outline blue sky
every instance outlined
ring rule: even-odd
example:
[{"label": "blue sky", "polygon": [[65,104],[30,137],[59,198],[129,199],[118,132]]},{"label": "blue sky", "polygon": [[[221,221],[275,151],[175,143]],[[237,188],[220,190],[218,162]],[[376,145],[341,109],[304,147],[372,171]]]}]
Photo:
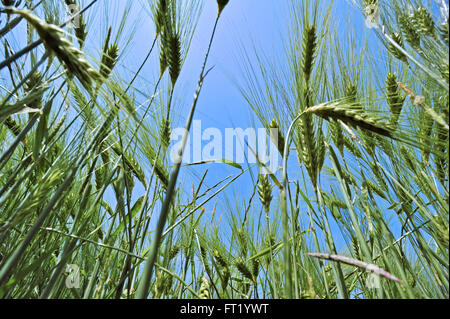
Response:
[{"label": "blue sky", "polygon": [[[215,127],[224,133],[226,128],[234,128],[239,127],[245,129],[252,126],[262,127],[239,91],[236,80],[241,80],[244,48],[250,55],[254,47],[272,59],[282,55],[284,49],[282,41],[287,38],[286,29],[290,19],[286,4],[271,0],[248,0],[242,1],[230,0],[221,17],[209,59],[207,68],[214,67],[205,80],[194,118],[201,121],[202,128]],[[177,95],[182,106],[176,105],[176,111],[172,118],[175,127],[183,127],[195,90],[206,50],[217,13],[217,3],[213,0],[206,0],[177,86]],[[205,206],[207,221],[217,202],[215,214],[217,220],[229,219],[231,214],[241,213],[253,191],[254,179],[258,177],[256,167],[251,174],[246,173],[235,182],[222,194]],[[145,56],[153,38],[152,25],[147,12],[142,10],[140,5],[144,0],[134,3],[130,15],[135,21],[136,35],[127,50],[122,66],[135,71]],[[213,185],[227,176],[238,174],[240,170],[223,164],[209,164],[195,167],[183,167],[180,173],[179,182],[185,185],[186,202],[190,197],[192,184],[196,185],[206,169],[209,171],[203,189]],[[335,23],[349,24],[354,23],[362,34],[366,29],[361,14],[344,0],[339,0],[334,2],[337,16],[332,17]],[[136,82],[139,89],[144,90],[146,82],[156,78],[159,72],[157,51],[153,56],[152,62],[148,63],[141,73],[142,77]],[[290,163],[295,171],[298,167],[295,153],[292,153]],[[278,192],[275,187],[273,193],[274,199],[272,209],[276,209]],[[239,207],[229,207],[227,200],[232,203],[240,202]],[[261,211],[252,211],[248,214],[259,215]]]}]

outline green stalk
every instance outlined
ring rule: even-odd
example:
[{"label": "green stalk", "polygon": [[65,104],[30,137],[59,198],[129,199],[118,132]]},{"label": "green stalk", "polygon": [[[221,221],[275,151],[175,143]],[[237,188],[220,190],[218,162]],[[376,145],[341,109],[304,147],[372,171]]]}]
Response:
[{"label": "green stalk", "polygon": [[291,253],[289,235],[289,227],[287,209],[287,201],[286,190],[288,186],[287,175],[287,162],[290,140],[291,134],[295,124],[302,116],[305,112],[301,112],[293,121],[290,126],[286,135],[283,156],[283,168],[282,187],[280,193],[280,200],[282,215],[283,232],[284,250],[284,265],[285,281],[287,293],[287,298],[292,300],[293,296],[292,283],[291,259]]}]

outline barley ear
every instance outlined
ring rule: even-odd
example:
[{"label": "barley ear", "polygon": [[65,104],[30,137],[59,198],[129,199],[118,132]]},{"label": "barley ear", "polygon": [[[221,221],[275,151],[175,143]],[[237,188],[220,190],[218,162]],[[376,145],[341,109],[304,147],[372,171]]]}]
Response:
[{"label": "barley ear", "polygon": [[401,96],[400,89],[397,82],[397,77],[395,73],[388,73],[386,80],[386,92],[388,105],[390,109],[391,114],[390,121],[393,127],[396,127],[401,113],[406,96]]},{"label": "barley ear", "polygon": [[33,26],[43,42],[47,50],[57,56],[57,57],[66,68],[69,77],[76,76],[87,90],[91,92],[92,86],[92,80],[100,80],[100,74],[92,68],[92,66],[84,59],[84,53],[77,48],[69,41],[64,36],[64,31],[55,25],[47,23],[35,16],[28,10],[21,10],[13,8],[8,8],[7,11],[13,13],[18,14],[28,21]]},{"label": "barley ear", "polygon": [[238,259],[235,264],[236,267],[239,272],[246,278],[252,281],[253,281],[254,278],[252,273],[245,264],[245,263],[242,259]]},{"label": "barley ear", "polygon": [[[276,145],[278,150],[281,155],[282,158],[284,154],[284,148],[285,140],[282,132],[281,131],[277,122],[274,118],[269,125],[270,135],[272,142]],[[275,136],[275,131],[276,133],[276,139]]]},{"label": "barley ear", "polygon": [[399,24],[404,36],[406,40],[411,46],[413,48],[417,50],[420,49],[420,45],[421,41],[419,34],[417,32],[413,22],[413,16],[404,13],[399,16],[398,21]]},{"label": "barley ear", "polygon": [[169,147],[170,143],[171,125],[170,121],[164,118],[162,120],[162,124],[160,130],[160,139],[162,146],[166,149]]},{"label": "barley ear", "polygon": [[270,205],[272,198],[272,186],[270,183],[268,176],[266,175],[261,174],[259,177],[258,192],[260,200],[267,214],[270,209]]},{"label": "barley ear", "polygon": [[314,61],[317,44],[316,28],[313,24],[312,26],[307,26],[303,34],[303,56],[302,54],[303,59],[302,63],[303,65],[302,67],[305,78],[306,83],[309,83],[310,75],[311,77],[313,63]]},{"label": "barley ear", "polygon": [[[395,46],[391,43],[389,43],[389,52],[396,58],[406,63],[408,62],[407,58],[403,52],[402,52]],[[404,49],[404,46],[402,37],[400,33],[393,33],[392,35],[391,33],[391,38],[402,48]]]},{"label": "barley ear", "polygon": [[172,33],[170,37],[168,45],[168,53],[169,71],[172,84],[174,86],[179,76],[181,69],[181,49],[180,36],[176,33]]},{"label": "barley ear", "polygon": [[200,298],[205,299],[209,299],[211,298],[209,288],[210,290],[210,286],[208,281],[206,277],[203,277],[202,280],[201,285],[199,290],[199,294]]},{"label": "barley ear", "polygon": [[228,4],[229,0],[217,0],[218,6],[218,13],[219,17],[220,15],[227,4]]},{"label": "barley ear", "polygon": [[423,35],[426,36],[435,37],[435,25],[433,19],[431,15],[426,8],[422,7],[419,7],[418,9],[414,11],[413,18],[413,20],[418,28],[419,32]]}]

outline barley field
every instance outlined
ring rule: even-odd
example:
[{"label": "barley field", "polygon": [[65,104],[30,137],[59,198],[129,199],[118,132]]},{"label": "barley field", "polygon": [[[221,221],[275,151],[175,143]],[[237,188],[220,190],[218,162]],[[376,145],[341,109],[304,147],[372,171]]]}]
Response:
[{"label": "barley field", "polygon": [[[244,0],[1,0],[0,20],[0,299],[449,299],[449,55],[448,0],[290,0],[276,1]],[[273,50],[257,41],[258,30],[249,26],[231,32],[230,25],[240,23],[237,11],[252,6],[275,6],[283,19],[277,19],[280,31],[260,42],[278,43]],[[223,136],[239,125],[248,127],[240,155],[236,148],[212,143],[198,150],[196,136],[200,116],[223,124],[203,132],[203,136]],[[256,149],[252,133],[258,131],[258,142],[267,138],[274,150],[270,161]],[[236,105],[223,106],[221,91],[234,92]],[[259,10],[245,12],[250,17]]]}]

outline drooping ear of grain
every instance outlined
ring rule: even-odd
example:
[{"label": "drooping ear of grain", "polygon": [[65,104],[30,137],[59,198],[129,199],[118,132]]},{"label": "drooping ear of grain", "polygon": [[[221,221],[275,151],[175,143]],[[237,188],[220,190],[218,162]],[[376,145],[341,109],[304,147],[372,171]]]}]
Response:
[{"label": "drooping ear of grain", "polygon": [[377,116],[366,113],[360,106],[342,104],[337,102],[338,103],[326,103],[311,107],[304,111],[307,113],[311,113],[321,117],[327,120],[340,120],[349,125],[361,128],[380,135],[388,137],[393,137],[392,132],[392,127]]},{"label": "drooping ear of grain", "polygon": [[76,76],[87,90],[90,91],[92,87],[92,82],[100,78],[100,74],[85,60],[83,52],[78,49],[69,41],[64,36],[64,31],[55,25],[48,24],[34,15],[28,10],[21,10],[9,7],[8,12],[18,14],[28,21],[33,26],[43,42],[47,50],[56,55],[57,57],[66,68],[69,76]]}]

